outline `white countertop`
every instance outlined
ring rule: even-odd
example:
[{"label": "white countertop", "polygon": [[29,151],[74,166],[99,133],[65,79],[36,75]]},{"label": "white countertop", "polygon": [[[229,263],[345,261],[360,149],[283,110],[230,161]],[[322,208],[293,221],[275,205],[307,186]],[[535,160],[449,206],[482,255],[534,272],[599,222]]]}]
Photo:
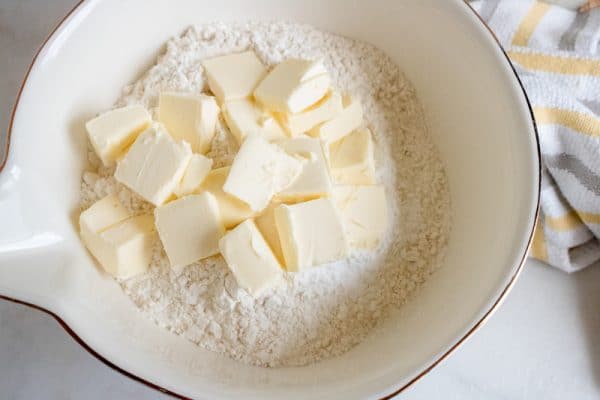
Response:
[{"label": "white countertop", "polygon": [[[567,399],[590,400],[600,398],[600,264],[574,275],[567,275],[534,261],[529,261],[510,295],[488,323],[450,357],[400,397],[404,399]],[[0,391],[11,399],[125,399],[168,398],[163,395],[113,371],[84,350],[48,315],[24,306],[0,300]],[[0,126],[6,126],[18,86],[35,50],[49,31],[77,0],[0,0]],[[0,132],[0,149],[4,147],[4,132]]]}]

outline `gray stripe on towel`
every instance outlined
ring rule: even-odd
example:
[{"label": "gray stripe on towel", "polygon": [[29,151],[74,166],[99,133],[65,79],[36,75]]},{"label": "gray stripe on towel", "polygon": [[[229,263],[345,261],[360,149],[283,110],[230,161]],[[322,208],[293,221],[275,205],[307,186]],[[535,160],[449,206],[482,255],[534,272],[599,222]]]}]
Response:
[{"label": "gray stripe on towel", "polygon": [[547,166],[565,171],[571,174],[585,187],[596,195],[600,197],[600,176],[597,175],[584,164],[579,159],[572,155],[564,153],[553,156],[545,156],[544,160]]}]

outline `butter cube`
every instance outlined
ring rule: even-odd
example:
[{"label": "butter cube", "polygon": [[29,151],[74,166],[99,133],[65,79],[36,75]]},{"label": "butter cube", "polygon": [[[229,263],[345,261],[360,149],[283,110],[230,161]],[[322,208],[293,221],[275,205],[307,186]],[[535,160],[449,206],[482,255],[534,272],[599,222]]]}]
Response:
[{"label": "butter cube", "polygon": [[303,136],[275,142],[286,151],[291,154],[305,159],[305,163],[302,171],[296,180],[287,188],[277,194],[276,198],[283,201],[303,201],[324,196],[330,193],[331,189],[331,181],[328,168],[320,139]]},{"label": "butter cube", "polygon": [[200,94],[167,92],[160,94],[159,100],[158,115],[159,120],[166,128],[173,138],[177,140],[185,140],[191,145],[192,151],[203,154],[207,152],[210,148],[214,135],[219,112],[219,108],[214,97]]},{"label": "butter cube", "polygon": [[137,138],[125,157],[119,161],[115,173],[116,179],[148,201],[157,206],[165,202],[173,193],[180,181],[191,158],[192,154],[189,144],[185,142],[176,143],[165,131],[149,128]]},{"label": "butter cube", "polygon": [[308,132],[319,124],[330,120],[336,117],[343,109],[342,102],[342,98],[340,94],[336,92],[329,92],[325,97],[315,104],[305,110],[295,114],[283,113],[279,113],[279,117],[289,133],[293,136]]},{"label": "butter cube", "polygon": [[182,178],[174,192],[179,197],[191,194],[199,188],[210,172],[212,167],[213,162],[211,159],[199,154],[193,154]]},{"label": "butter cube", "polygon": [[222,254],[240,287],[246,289],[252,296],[257,297],[261,295],[266,289],[272,286],[280,280],[282,275],[282,271],[278,262],[273,253],[252,220],[246,220],[228,233],[220,240],[219,245]]},{"label": "butter cube", "polygon": [[151,121],[151,117],[145,108],[139,105],[133,105],[109,111],[100,115],[86,123],[86,128],[89,139],[96,153],[105,166],[110,166],[121,156],[128,146],[132,144],[140,133],[150,125]]},{"label": "butter cube", "polygon": [[374,150],[371,133],[368,129],[360,129],[331,144],[330,148],[330,169],[332,178],[334,183],[341,184],[362,185],[375,183]]},{"label": "butter cube", "polygon": [[170,262],[171,266],[184,266],[195,262],[201,259],[217,254],[219,250],[218,246],[220,238],[224,235],[225,230],[220,217],[218,205],[216,199],[210,193],[203,193],[198,195],[191,195],[168,203],[155,209],[155,222],[161,240]]},{"label": "butter cube", "polygon": [[243,221],[254,216],[255,214],[246,203],[229,194],[224,192],[223,186],[230,172],[230,166],[214,169],[210,172],[203,183],[200,187],[197,193],[207,192],[211,194],[216,198],[220,211],[221,218],[225,228],[229,229],[234,227]]},{"label": "butter cube", "polygon": [[100,233],[99,235],[100,241],[104,244],[100,248],[107,249],[99,254],[98,258],[106,271],[112,275],[121,278],[128,278],[146,272],[152,259],[152,250],[156,235],[154,228],[154,218],[150,215],[143,215],[130,218]]},{"label": "butter cube", "polygon": [[285,260],[283,253],[275,219],[275,210],[281,203],[274,202],[269,204],[269,206],[259,215],[255,217],[254,222],[273,252],[273,253],[281,265],[285,267]]},{"label": "butter cube", "polygon": [[248,135],[259,135],[270,141],[287,137],[286,133],[275,118],[264,111],[250,99],[240,99],[226,102],[223,107],[223,114],[228,127],[240,145]]},{"label": "butter cube", "polygon": [[95,203],[82,213],[79,220],[81,233],[92,234],[100,232],[131,217],[131,213],[123,206],[115,194],[110,194]]},{"label": "butter cube", "polygon": [[250,96],[259,83],[265,76],[267,72],[265,67],[253,51],[245,51],[247,52],[222,56],[203,61],[203,65],[208,81],[210,89],[217,98],[221,104],[230,100],[245,98]]},{"label": "butter cube", "polygon": [[361,103],[359,99],[351,96],[343,96],[343,110],[334,118],[314,128],[309,133],[312,137],[317,137],[326,142],[331,143],[337,141],[360,127],[363,120],[363,111]]},{"label": "butter cube", "polygon": [[365,185],[363,186],[336,186],[333,190],[333,196],[336,205],[340,213],[348,242],[351,247],[365,249],[375,249],[380,243],[386,231],[388,222],[387,213],[387,205],[384,187],[381,185]]},{"label": "butter cube", "polygon": [[147,215],[131,217],[129,213],[120,203],[116,195],[110,195],[97,202],[80,215],[80,232],[85,245],[106,272],[116,277],[123,278],[128,278],[147,271],[152,257],[152,248],[156,235],[152,216]]},{"label": "butter cube", "polygon": [[255,98],[268,109],[273,111],[297,113],[304,110],[313,105],[323,98],[329,90],[331,82],[328,73],[321,61],[313,61],[297,59],[288,59],[275,66],[254,91]]},{"label": "butter cube", "polygon": [[302,172],[303,161],[288,154],[280,147],[259,136],[249,136],[243,143],[235,157],[229,174],[223,187],[224,191],[248,204],[253,211],[260,212],[268,205],[273,196],[290,186]]},{"label": "butter cube", "polygon": [[287,269],[290,273],[314,266],[342,259],[348,254],[348,246],[341,221],[331,199],[326,198],[290,205],[281,205],[275,209],[275,218]]}]

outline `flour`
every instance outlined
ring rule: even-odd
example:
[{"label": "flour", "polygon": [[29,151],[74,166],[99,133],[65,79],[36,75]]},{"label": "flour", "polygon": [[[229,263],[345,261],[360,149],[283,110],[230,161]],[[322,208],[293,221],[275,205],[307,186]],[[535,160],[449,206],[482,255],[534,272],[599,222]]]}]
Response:
[{"label": "flour", "polygon": [[[323,358],[339,355],[356,345],[392,310],[402,305],[408,297],[442,262],[450,227],[448,187],[442,164],[427,133],[420,106],[413,89],[390,58],[372,45],[322,32],[308,26],[285,23],[252,23],[229,25],[218,23],[190,29],[180,37],[170,40],[156,64],[131,86],[126,87],[116,105],[143,104],[156,115],[158,93],[163,90],[208,91],[200,60],[215,56],[253,48],[265,64],[272,65],[290,57],[323,59],[336,88],[359,96],[363,103],[365,118],[374,135],[376,144],[377,180],[386,186],[391,227],[383,243],[376,252],[353,252],[349,259],[296,274],[286,274],[284,283],[255,300],[240,288],[221,257],[216,256],[182,268],[171,268],[160,243],[156,244],[151,269],[147,274],[119,282],[124,291],[144,313],[159,325],[207,349],[219,352],[246,363],[271,367],[309,364]],[[91,164],[97,171],[84,173],[81,206],[85,208],[108,193],[117,193],[124,205],[137,214],[151,212],[152,207],[113,179],[111,169],[103,168],[90,151]],[[237,146],[221,120],[209,157],[214,157],[216,167],[230,164]]]}]

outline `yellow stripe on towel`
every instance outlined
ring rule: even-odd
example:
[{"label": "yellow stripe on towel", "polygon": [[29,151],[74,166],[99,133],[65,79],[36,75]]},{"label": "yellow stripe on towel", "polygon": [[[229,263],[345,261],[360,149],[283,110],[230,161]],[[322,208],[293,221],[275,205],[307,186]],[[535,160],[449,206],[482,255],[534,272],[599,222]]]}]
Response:
[{"label": "yellow stripe on towel", "polygon": [[531,246],[531,255],[535,258],[548,263],[548,256],[545,235],[543,226],[542,226],[539,218],[537,219],[533,240]]},{"label": "yellow stripe on towel", "polygon": [[594,137],[600,137],[600,119],[588,114],[559,108],[541,107],[534,107],[534,114],[537,124],[560,124],[580,133]]},{"label": "yellow stripe on towel", "polygon": [[586,212],[577,211],[577,213],[580,219],[587,224],[600,224],[600,214],[598,214]]},{"label": "yellow stripe on towel", "polygon": [[551,229],[555,231],[567,231],[575,229],[583,225],[583,223],[580,218],[575,211],[569,211],[569,212],[559,217],[551,217],[547,215],[545,217],[545,225]]},{"label": "yellow stripe on towel", "polygon": [[526,15],[517,29],[513,38],[512,43],[513,46],[527,46],[532,35],[541,20],[550,8],[550,4],[539,2],[535,2]]},{"label": "yellow stripe on towel", "polygon": [[600,214],[572,210],[559,217],[551,217],[546,215],[544,220],[546,226],[555,231],[567,231],[575,229],[583,225],[584,223],[589,224],[600,224]]},{"label": "yellow stripe on towel", "polygon": [[542,71],[554,73],[574,75],[585,75],[600,76],[600,61],[596,60],[556,56],[528,52],[514,51],[507,51],[511,61],[519,64],[523,67],[530,70]]}]

